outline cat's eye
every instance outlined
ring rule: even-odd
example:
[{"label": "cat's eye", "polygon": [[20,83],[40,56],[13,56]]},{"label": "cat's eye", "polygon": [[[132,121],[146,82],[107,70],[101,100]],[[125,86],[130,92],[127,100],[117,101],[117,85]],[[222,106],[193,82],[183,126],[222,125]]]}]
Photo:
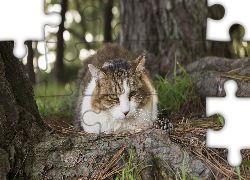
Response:
[{"label": "cat's eye", "polygon": [[132,91],[129,96],[131,97],[135,95],[136,95],[137,91]]},{"label": "cat's eye", "polygon": [[118,99],[117,95],[113,94],[110,94],[109,96],[111,99],[118,100]]}]

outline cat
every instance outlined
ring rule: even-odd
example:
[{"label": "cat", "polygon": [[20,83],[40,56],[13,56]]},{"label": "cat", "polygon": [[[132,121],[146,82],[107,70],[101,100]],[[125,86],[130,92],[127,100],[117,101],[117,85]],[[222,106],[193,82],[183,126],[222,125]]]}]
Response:
[{"label": "cat", "polygon": [[80,70],[78,80],[78,100],[76,114],[76,120],[75,124],[77,128],[84,130],[85,132],[98,134],[102,132],[107,132],[130,131],[153,125],[153,123],[157,118],[158,113],[157,109],[158,97],[150,76],[148,71],[145,67],[146,55],[145,51],[141,56],[137,57],[132,53],[117,44],[113,44],[107,43],[94,54],[84,60],[82,69]]}]

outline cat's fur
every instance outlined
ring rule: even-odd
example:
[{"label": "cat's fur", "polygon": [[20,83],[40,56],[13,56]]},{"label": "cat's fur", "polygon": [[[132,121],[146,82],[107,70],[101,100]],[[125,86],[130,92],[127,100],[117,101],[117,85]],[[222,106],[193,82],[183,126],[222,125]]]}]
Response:
[{"label": "cat's fur", "polygon": [[115,44],[106,44],[93,55],[83,61],[83,69],[79,72],[78,91],[78,99],[76,123],[75,123],[78,128],[90,133],[110,132],[114,132],[122,130],[135,130],[147,126],[151,126],[156,119],[158,114],[157,107],[158,98],[154,87],[148,72],[145,68],[145,53],[138,57],[136,57],[130,52]]}]

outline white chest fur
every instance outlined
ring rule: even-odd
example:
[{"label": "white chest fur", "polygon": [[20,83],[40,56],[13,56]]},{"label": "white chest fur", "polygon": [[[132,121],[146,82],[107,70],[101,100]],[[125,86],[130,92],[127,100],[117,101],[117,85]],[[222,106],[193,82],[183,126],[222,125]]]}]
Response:
[{"label": "white chest fur", "polygon": [[[132,115],[125,120],[121,120],[115,116],[118,114],[120,115],[122,111],[126,111],[123,109],[127,107],[123,105],[121,107],[117,106],[113,108],[108,111],[104,111],[96,112],[92,109],[91,104],[91,100],[94,89],[96,84],[94,79],[92,78],[91,82],[88,85],[84,94],[85,95],[82,101],[81,118],[81,125],[86,132],[93,133],[98,133],[107,131],[108,132],[114,132],[120,130],[133,130],[141,128],[147,126],[151,126],[153,122],[157,119],[157,95],[152,95],[152,102],[149,106],[139,109],[135,109],[136,105],[133,101],[129,102],[130,111]],[[123,88],[126,90],[126,87]]]}]

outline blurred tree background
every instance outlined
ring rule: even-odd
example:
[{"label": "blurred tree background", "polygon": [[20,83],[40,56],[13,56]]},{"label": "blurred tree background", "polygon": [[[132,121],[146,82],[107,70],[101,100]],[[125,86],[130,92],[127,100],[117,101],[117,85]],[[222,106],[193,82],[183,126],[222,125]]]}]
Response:
[{"label": "blurred tree background", "polygon": [[95,52],[104,42],[109,42],[116,41],[119,34],[119,29],[114,27],[120,20],[120,5],[118,1],[110,0],[62,0],[45,0],[45,13],[56,12],[61,14],[63,23],[60,24],[60,26],[53,28],[49,26],[45,25],[45,42],[26,42],[28,52],[27,56],[22,59],[25,69],[33,84],[37,96],[43,96],[66,95],[70,93],[70,88],[76,90],[76,82],[78,71],[81,67],[81,62],[87,57]]},{"label": "blurred tree background", "polygon": [[[182,2],[173,2],[169,0],[159,2],[155,0],[147,2],[116,0],[45,0],[45,13],[57,12],[61,14],[63,22],[57,27],[53,28],[45,25],[45,42],[26,42],[28,52],[27,56],[22,59],[25,69],[31,81],[34,85],[35,95],[40,98],[49,96],[58,99],[58,97],[68,96],[76,92],[77,73],[81,67],[81,62],[87,57],[92,54],[106,42],[120,43],[120,44],[133,52],[144,49],[153,54],[154,53],[157,72],[163,76],[174,67],[171,63],[176,55],[179,62],[184,66],[205,56],[217,56],[229,58],[243,58],[249,55],[250,51],[248,42],[243,42],[244,28],[239,25],[233,25],[230,30],[231,42],[210,42],[204,41],[206,32],[206,18],[210,17],[214,19],[219,19],[223,17],[225,11],[223,7],[218,5],[208,8],[206,0],[196,1],[190,3],[186,0]],[[200,34],[193,41],[189,39],[191,32],[186,21],[195,23],[194,32]]]}]

